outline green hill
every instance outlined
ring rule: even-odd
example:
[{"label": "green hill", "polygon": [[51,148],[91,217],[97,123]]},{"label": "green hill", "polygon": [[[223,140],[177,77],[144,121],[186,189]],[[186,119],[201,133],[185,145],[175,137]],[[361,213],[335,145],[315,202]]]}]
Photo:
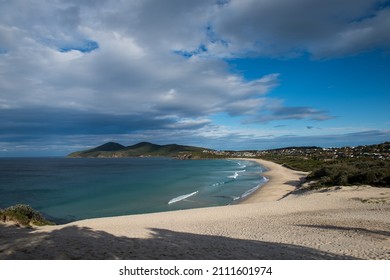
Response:
[{"label": "green hill", "polygon": [[159,145],[147,142],[143,142],[130,146],[124,146],[120,144],[113,142],[109,142],[100,146],[87,150],[75,152],[68,155],[68,157],[79,158],[94,158],[98,157],[109,158],[113,157],[117,158],[122,157],[176,157],[185,159],[190,158],[200,158],[204,157],[203,151],[208,149],[203,148],[199,147],[178,145],[176,144],[163,145]]},{"label": "green hill", "polygon": [[126,147],[122,145],[114,142],[108,142],[89,151],[117,151],[125,148]]}]

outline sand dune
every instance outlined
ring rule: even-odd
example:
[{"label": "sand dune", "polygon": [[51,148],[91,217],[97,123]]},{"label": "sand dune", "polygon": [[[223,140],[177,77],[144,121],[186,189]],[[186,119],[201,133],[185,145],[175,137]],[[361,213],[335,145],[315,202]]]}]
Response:
[{"label": "sand dune", "polygon": [[390,189],[367,187],[334,187],[326,191],[287,195],[305,174],[293,171],[270,162],[260,161],[270,170],[266,175],[271,180],[242,204],[218,207],[149,214],[85,220],[65,225],[30,229],[20,228],[10,225],[0,224],[0,259],[390,259]]}]

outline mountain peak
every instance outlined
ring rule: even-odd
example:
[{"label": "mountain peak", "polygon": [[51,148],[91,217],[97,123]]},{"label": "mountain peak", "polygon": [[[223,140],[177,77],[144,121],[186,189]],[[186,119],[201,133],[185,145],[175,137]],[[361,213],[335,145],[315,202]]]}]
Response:
[{"label": "mountain peak", "polygon": [[126,147],[118,143],[114,142],[108,142],[104,144],[90,150],[88,151],[115,151],[120,150]]},{"label": "mountain peak", "polygon": [[146,146],[159,147],[160,145],[155,144],[148,142],[141,142],[139,143],[138,143],[134,145],[129,146],[126,148],[138,148]]}]

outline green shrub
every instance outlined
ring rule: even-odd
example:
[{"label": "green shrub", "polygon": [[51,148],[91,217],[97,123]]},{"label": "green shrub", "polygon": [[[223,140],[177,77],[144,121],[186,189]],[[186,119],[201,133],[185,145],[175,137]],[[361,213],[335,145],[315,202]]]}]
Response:
[{"label": "green shrub", "polygon": [[35,225],[40,226],[47,225],[51,225],[55,224],[49,221],[48,221],[37,211],[28,205],[20,204],[15,205],[2,210],[0,210],[0,220],[4,222],[9,221],[13,221],[20,225],[25,226]]},{"label": "green shrub", "polygon": [[307,180],[313,182],[310,186],[311,189],[321,188],[338,185],[370,185],[380,187],[390,187],[390,161],[388,160],[373,158],[356,158],[335,158],[329,159],[328,156],[324,156],[312,154],[311,158],[298,155],[284,155],[277,152],[271,152],[262,156],[263,159],[272,161],[284,165],[284,166],[292,169],[312,172],[307,176]]},{"label": "green shrub", "polygon": [[327,164],[320,168],[314,170],[307,178],[309,180],[317,181],[317,184],[328,186],[337,185],[369,185],[381,187],[390,187],[390,163],[388,162],[377,160],[340,160],[340,161]]}]

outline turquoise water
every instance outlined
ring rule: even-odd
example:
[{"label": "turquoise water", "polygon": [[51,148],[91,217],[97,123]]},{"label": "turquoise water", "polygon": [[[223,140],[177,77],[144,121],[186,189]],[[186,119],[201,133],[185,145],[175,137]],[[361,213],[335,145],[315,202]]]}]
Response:
[{"label": "turquoise water", "polygon": [[89,218],[146,213],[212,206],[228,205],[243,198],[264,183],[265,179],[261,175],[263,168],[254,162],[241,160],[193,160],[183,161],[166,158],[121,158],[117,159],[29,158],[1,158],[0,163],[0,209],[19,203],[28,204],[40,211],[47,217],[60,223]]}]

